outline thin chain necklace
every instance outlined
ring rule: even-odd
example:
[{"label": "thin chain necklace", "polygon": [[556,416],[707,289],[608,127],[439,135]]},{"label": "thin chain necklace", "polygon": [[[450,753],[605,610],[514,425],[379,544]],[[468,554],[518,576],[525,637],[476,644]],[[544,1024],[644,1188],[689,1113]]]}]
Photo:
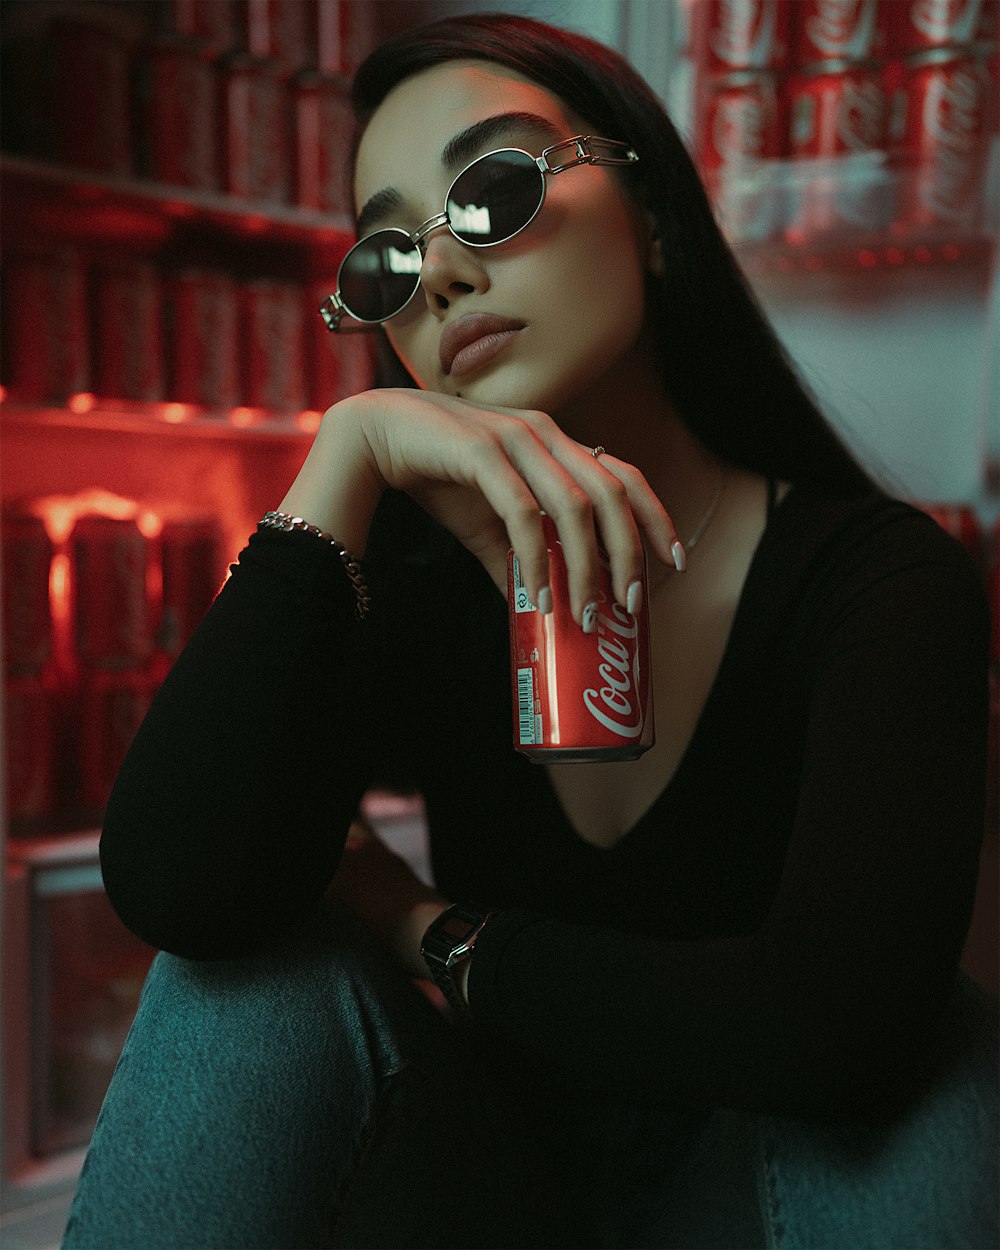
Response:
[{"label": "thin chain necklace", "polygon": [[706,512],[694,532],[684,545],[685,551],[688,555],[695,547],[708,528],[715,516],[722,498],[725,481],[725,468],[720,464],[718,481],[713,498]]},{"label": "thin chain necklace", "polygon": [[[694,548],[708,529],[718,510],[723,495],[726,477],[725,467],[720,463],[719,468],[719,475],[714,495],[705,513],[692,534],[683,546],[683,556],[686,563],[686,557]],[[668,571],[650,587],[650,594],[654,594],[671,579]]]}]

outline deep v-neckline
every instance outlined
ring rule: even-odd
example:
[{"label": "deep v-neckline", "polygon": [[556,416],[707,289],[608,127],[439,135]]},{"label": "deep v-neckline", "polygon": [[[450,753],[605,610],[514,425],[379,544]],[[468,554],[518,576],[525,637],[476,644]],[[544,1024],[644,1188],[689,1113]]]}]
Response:
[{"label": "deep v-neckline", "polygon": [[[766,478],[767,500],[764,525],[748,563],[717,664],[689,734],[671,769],[642,810],[619,835],[606,841],[593,839],[581,830],[571,816],[548,769],[543,767],[545,792],[567,835],[583,849],[604,856],[616,853],[641,838],[642,829],[649,824],[659,827],[660,821],[652,819],[681,787],[689,762],[696,754],[707,724],[711,722],[714,707],[726,683],[733,658],[739,651],[747,602],[752,599],[755,571],[764,549],[775,513],[794,488],[786,487],[778,498],[778,483]],[[573,770],[574,765],[558,766]]]}]

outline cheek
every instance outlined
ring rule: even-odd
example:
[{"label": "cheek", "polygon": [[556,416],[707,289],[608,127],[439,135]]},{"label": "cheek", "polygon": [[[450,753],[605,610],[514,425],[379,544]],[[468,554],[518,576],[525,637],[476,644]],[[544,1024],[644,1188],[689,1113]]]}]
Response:
[{"label": "cheek", "polygon": [[427,317],[413,317],[409,324],[387,323],[385,327],[386,336],[391,347],[418,386],[426,390],[431,384],[437,359],[438,346],[430,323],[431,319]]},{"label": "cheek", "polygon": [[562,326],[579,339],[581,350],[597,351],[605,359],[632,343],[640,330],[644,317],[645,285],[644,270],[633,223],[622,207],[617,213],[596,212],[573,237],[568,231],[550,274],[550,287],[546,296],[549,303],[560,310]]}]

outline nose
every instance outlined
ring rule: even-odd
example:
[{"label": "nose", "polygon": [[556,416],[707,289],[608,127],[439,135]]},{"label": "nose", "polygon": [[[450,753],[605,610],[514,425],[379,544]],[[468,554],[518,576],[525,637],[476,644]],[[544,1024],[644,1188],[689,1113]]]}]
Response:
[{"label": "nose", "polygon": [[481,262],[478,249],[467,246],[454,237],[443,224],[427,237],[420,273],[420,283],[427,306],[432,313],[440,318],[456,300],[466,295],[485,292],[489,286],[489,279]]}]

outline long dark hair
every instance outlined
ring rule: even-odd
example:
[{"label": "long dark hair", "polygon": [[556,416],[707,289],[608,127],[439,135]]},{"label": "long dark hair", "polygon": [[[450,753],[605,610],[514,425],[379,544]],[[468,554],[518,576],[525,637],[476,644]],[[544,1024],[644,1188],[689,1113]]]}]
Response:
[{"label": "long dark hair", "polygon": [[[625,171],[631,193],[655,217],[663,250],[663,276],[649,281],[647,309],[663,367],[665,387],[679,416],[704,446],[725,460],[774,478],[820,484],[849,495],[869,492],[875,485],[839,439],[807,391],[762,312],[714,218],[699,175],[681,139],[655,94],[623,57],[595,40],[520,16],[497,13],[449,17],[399,34],[374,50],[357,70],[351,97],[357,122],[353,152],[370,118],[393,87],[422,70],[454,59],[481,59],[512,69],[554,93],[598,134],[630,142],[640,154],[639,164]],[[389,346],[383,335],[383,362]]]}]

